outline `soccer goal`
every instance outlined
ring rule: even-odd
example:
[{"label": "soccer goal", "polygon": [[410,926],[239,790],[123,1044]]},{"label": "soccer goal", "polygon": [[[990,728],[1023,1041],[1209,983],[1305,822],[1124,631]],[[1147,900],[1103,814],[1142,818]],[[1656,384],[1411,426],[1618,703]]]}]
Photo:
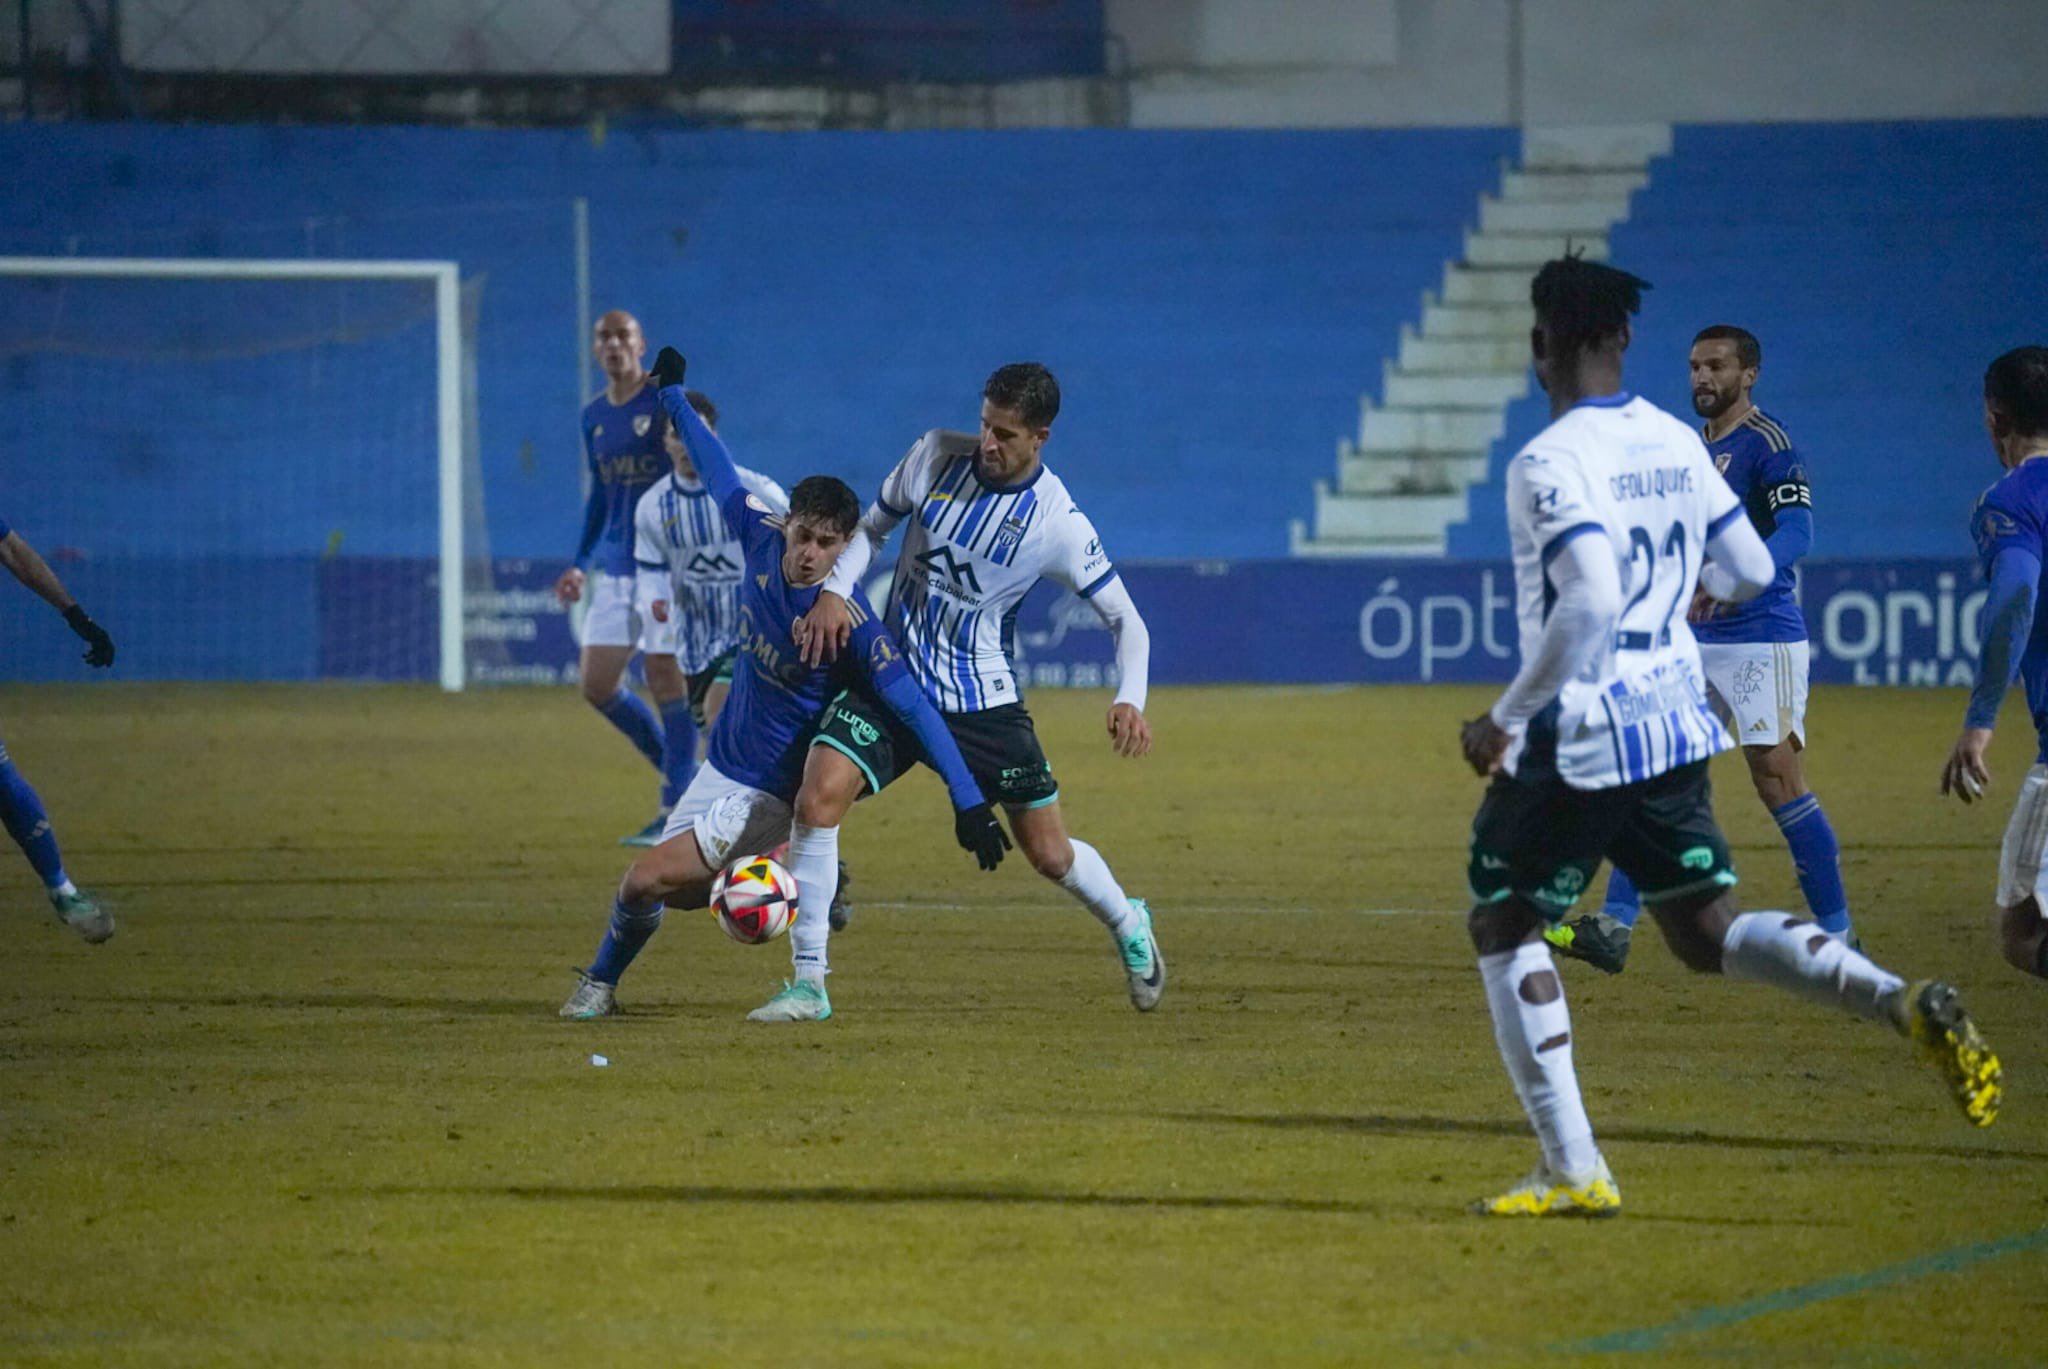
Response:
[{"label": "soccer goal", "polygon": [[144,679],[435,679],[448,691],[465,686],[464,587],[489,569],[474,441],[471,315],[456,263],[446,261],[164,259],[0,256],[0,509],[104,618],[122,624],[122,665]]}]

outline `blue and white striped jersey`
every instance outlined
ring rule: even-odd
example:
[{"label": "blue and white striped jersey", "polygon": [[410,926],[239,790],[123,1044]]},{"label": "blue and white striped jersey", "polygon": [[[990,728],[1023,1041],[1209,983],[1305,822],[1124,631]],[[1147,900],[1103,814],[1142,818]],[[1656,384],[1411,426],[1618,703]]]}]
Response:
[{"label": "blue and white striped jersey", "polygon": [[[642,598],[665,597],[672,605],[671,620],[676,626],[676,657],[683,672],[694,674],[705,670],[737,644],[744,559],[742,544],[718,508],[717,501],[701,481],[680,476],[672,470],[641,495],[635,511],[635,564],[643,583]],[[744,467],[736,467],[742,483],[779,517],[788,511],[788,496],[772,478]]]},{"label": "blue and white striped jersey", "polygon": [[1698,649],[1685,617],[1709,539],[1745,511],[1692,428],[1656,406],[1625,393],[1581,402],[1549,425],[1513,459],[1507,473],[1507,510],[1517,592],[1520,650],[1525,661],[1535,654],[1557,593],[1547,572],[1565,543],[1581,535],[1605,536],[1617,563],[1624,606],[1612,636],[1530,725],[1505,758],[1511,774],[1524,753],[1547,754],[1554,740],[1557,771],[1575,789],[1606,789],[1642,781],[1729,748],[1733,743],[1706,701]]},{"label": "blue and white striped jersey", "polygon": [[908,667],[942,713],[966,713],[1018,702],[1021,694],[1010,660],[1015,619],[1024,596],[1040,578],[1049,578],[1085,600],[1116,579],[1116,571],[1095,530],[1058,477],[1042,465],[1031,478],[1011,487],[983,483],[975,459],[978,438],[971,434],[934,429],[923,436],[883,482],[877,503],[884,515],[908,522],[885,617],[903,646]]}]

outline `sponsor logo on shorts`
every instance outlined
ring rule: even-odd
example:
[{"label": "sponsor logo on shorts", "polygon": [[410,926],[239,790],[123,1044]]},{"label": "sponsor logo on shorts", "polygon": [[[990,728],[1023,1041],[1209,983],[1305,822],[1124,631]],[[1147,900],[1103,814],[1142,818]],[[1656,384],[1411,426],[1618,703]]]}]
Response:
[{"label": "sponsor logo on shorts", "polygon": [[1746,659],[1739,664],[1732,679],[1733,703],[1737,708],[1747,703],[1762,690],[1765,680],[1765,673],[1762,663],[1754,659]]},{"label": "sponsor logo on shorts", "polygon": [[864,747],[872,745],[880,738],[879,729],[862,717],[843,708],[834,708],[835,715],[847,728],[855,744]]},{"label": "sponsor logo on shorts", "polygon": [[1711,870],[1715,863],[1715,855],[1711,847],[1697,846],[1684,852],[1680,859],[1681,865],[1688,870],[1703,871]]}]

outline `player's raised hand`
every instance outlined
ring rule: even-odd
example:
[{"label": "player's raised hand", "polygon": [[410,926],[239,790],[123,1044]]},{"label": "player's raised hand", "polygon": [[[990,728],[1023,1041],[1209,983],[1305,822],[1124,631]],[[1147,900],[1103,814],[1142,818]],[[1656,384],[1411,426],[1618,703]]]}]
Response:
[{"label": "player's raised hand", "polygon": [[853,623],[846,599],[831,591],[821,591],[811,610],[792,623],[792,637],[804,665],[814,667],[835,660],[850,638]]},{"label": "player's raised hand", "polygon": [[1984,757],[1993,733],[1991,728],[1966,728],[1962,730],[1943,768],[1941,790],[1944,796],[1952,793],[1966,804],[1981,799],[1992,778]]},{"label": "player's raised hand", "polygon": [[1001,863],[1005,851],[1011,849],[1011,842],[994,813],[991,804],[984,802],[971,808],[956,810],[956,839],[961,847],[975,856],[983,871],[993,871]]},{"label": "player's raised hand", "polygon": [[1109,711],[1106,720],[1106,725],[1113,749],[1118,755],[1129,758],[1141,757],[1149,753],[1152,746],[1152,739],[1148,724],[1142,713],[1130,703],[1115,703]]},{"label": "player's raised hand", "polygon": [[1489,777],[1500,770],[1503,758],[1512,737],[1494,721],[1489,712],[1465,723],[1461,727],[1460,738],[1461,748],[1466,761],[1481,778]]},{"label": "player's raised hand", "polygon": [[579,568],[572,565],[559,576],[553,587],[553,593],[559,603],[565,606],[577,602],[580,598],[585,585],[585,573]]},{"label": "player's raised hand", "polygon": [[64,611],[64,619],[74,632],[88,644],[83,658],[86,664],[95,668],[111,667],[115,659],[115,646],[109,634],[86,614],[82,606],[75,603]]},{"label": "player's raised hand", "polygon": [[687,363],[683,355],[671,346],[664,346],[657,355],[650,373],[658,389],[683,384]]},{"label": "player's raised hand", "polygon": [[1686,619],[1689,624],[1696,624],[1708,621],[1721,611],[1723,603],[1711,595],[1702,587],[1696,587],[1686,613]]}]

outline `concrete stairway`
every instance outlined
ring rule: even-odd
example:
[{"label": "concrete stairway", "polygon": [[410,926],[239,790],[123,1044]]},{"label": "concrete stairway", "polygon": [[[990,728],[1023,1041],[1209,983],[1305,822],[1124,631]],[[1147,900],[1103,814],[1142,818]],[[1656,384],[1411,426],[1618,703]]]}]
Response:
[{"label": "concrete stairway", "polygon": [[1668,125],[1524,130],[1521,167],[1503,170],[1500,194],[1481,198],[1478,230],[1467,233],[1462,261],[1446,265],[1441,290],[1425,293],[1420,327],[1404,324],[1398,357],[1385,366],[1382,403],[1362,399],[1358,438],[1339,442],[1336,482],[1317,481],[1313,536],[1299,519],[1290,528],[1295,555],[1443,555],[1447,525],[1467,518],[1467,490],[1486,478],[1490,447],[1503,435],[1506,409],[1529,392],[1529,282],[1539,265],[1571,246],[1593,260],[1606,258],[1608,229],[1627,217],[1629,196],[1648,183],[1648,161],[1671,151]]}]

